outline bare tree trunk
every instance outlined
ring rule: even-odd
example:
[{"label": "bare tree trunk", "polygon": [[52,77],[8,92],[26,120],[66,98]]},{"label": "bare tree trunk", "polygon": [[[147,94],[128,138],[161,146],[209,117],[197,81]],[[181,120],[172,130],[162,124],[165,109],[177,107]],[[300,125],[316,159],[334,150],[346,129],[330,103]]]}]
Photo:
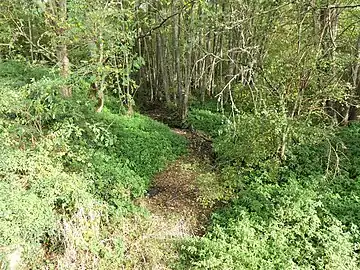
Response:
[{"label": "bare tree trunk", "polygon": [[[69,62],[67,46],[66,44],[61,44],[59,47],[58,58],[59,56],[59,62],[61,69],[61,74],[64,79],[67,79],[70,73],[70,62]],[[67,0],[60,0],[59,3],[59,15],[60,23],[64,25],[67,19]],[[73,94],[72,93],[70,86],[66,85],[62,87],[62,95],[65,97],[69,97]],[[62,29],[63,26],[58,29],[59,35],[63,34],[64,29]]]},{"label": "bare tree trunk", "polygon": [[[70,64],[68,56],[68,51],[67,46],[63,38],[65,29],[65,25],[67,20],[67,0],[53,0],[49,2],[49,7],[50,19],[50,24],[54,27],[56,35],[59,40],[58,51],[57,50],[58,64],[60,69],[60,73],[62,77],[66,80],[70,73]],[[70,86],[64,85],[61,90],[61,94],[65,97],[71,97],[72,93]]]},{"label": "bare tree trunk", "polygon": [[[60,72],[61,76],[65,79],[67,79],[70,73],[70,62],[69,62],[67,46],[65,45],[60,45],[58,51],[58,59],[60,68]],[[70,86],[66,85],[64,85],[61,90],[62,95],[65,97],[69,97],[73,94],[72,93]]]},{"label": "bare tree trunk", "polygon": [[[318,34],[319,34],[319,49],[318,55],[319,55],[330,63],[332,63],[334,59],[334,55],[336,48],[336,43],[338,20],[338,10],[329,6],[325,9],[321,9],[319,18],[320,22],[319,24],[321,29]],[[334,125],[345,120],[338,111],[340,107],[339,103],[333,100],[327,100],[326,103],[329,113],[328,113],[332,118]],[[333,74],[334,70],[331,64],[327,67],[323,68],[325,72],[329,74]],[[324,85],[321,82],[320,85]]]},{"label": "bare tree trunk", "polygon": [[[178,97],[177,104],[181,111],[181,109],[183,92],[182,85],[181,63],[181,51],[179,43],[180,35],[180,30],[181,16],[179,13],[178,15],[174,17],[173,33],[174,53],[175,51],[174,57],[175,63],[175,67],[177,86],[177,93]],[[173,13],[175,9],[175,0],[173,0]]]},{"label": "bare tree trunk", "polygon": [[32,64],[34,61],[34,54],[33,41],[32,30],[32,26],[30,16],[28,19],[29,36],[30,42],[31,40],[30,44],[30,48],[31,60]]},{"label": "bare tree trunk", "polygon": [[153,53],[151,58],[153,69],[152,69],[154,81],[154,101],[158,101],[160,97],[159,92],[161,76],[158,58],[159,57],[159,53],[158,48],[159,50],[157,43],[157,33],[154,38],[151,39],[151,47],[155,53]]},{"label": "bare tree trunk", "polygon": [[102,112],[104,105],[104,99],[105,101],[104,92],[104,87],[105,77],[104,75],[100,83],[100,85],[99,87],[96,83],[95,91],[96,89],[98,102],[97,104],[96,111],[98,113]]},{"label": "bare tree trunk", "polygon": [[[105,100],[104,91],[105,75],[101,75],[100,73],[101,76],[100,87],[96,81],[95,86],[95,88],[98,101],[97,107],[96,108],[96,112],[100,113],[101,112],[102,112],[104,105],[104,98]],[[100,40],[99,49],[98,47],[99,54],[98,65],[101,66],[103,65],[104,57],[104,46],[101,35],[100,36]]]},{"label": "bare tree trunk", "polygon": [[[190,38],[188,53],[187,63],[185,69],[186,67],[186,73],[185,71],[186,76],[186,80],[182,105],[182,111],[181,118],[183,122],[186,118],[188,113],[188,104],[190,92],[190,88],[192,79],[192,71],[193,67],[192,60],[193,43],[194,39]],[[192,8],[191,12],[190,27],[189,26],[190,35],[190,37],[194,29],[193,22],[194,24],[194,13]]]},{"label": "bare tree trunk", "polygon": [[165,66],[165,54],[163,38],[160,32],[157,35],[158,56],[158,65],[160,69],[161,78],[162,82],[163,91],[165,96],[166,103],[167,105],[170,104],[169,87],[169,77],[167,68]]},{"label": "bare tree trunk", "polygon": [[[211,87],[209,83],[208,83],[211,79],[209,73],[210,75],[210,69],[211,59],[210,57],[206,57],[204,61],[203,68],[202,82],[201,85],[202,89],[201,96],[202,103],[204,103],[206,98],[206,93],[210,88]],[[207,37],[207,41],[205,45],[206,47],[206,52],[210,52],[211,46],[211,32],[209,32],[206,37]]]},{"label": "bare tree trunk", "polygon": [[[359,99],[360,93],[360,36],[358,36],[355,54],[354,65],[353,63],[351,71],[352,75],[352,84],[355,90],[355,94],[357,99]],[[348,119],[349,121],[353,121],[358,120],[358,110],[356,106],[351,106],[349,110],[349,114]]]},{"label": "bare tree trunk", "polygon": [[153,102],[154,100],[154,91],[153,86],[154,88],[153,81],[153,74],[152,70],[150,56],[150,52],[147,44],[146,37],[144,40],[144,45],[145,53],[147,57],[147,70],[148,80],[150,88],[150,101]]}]

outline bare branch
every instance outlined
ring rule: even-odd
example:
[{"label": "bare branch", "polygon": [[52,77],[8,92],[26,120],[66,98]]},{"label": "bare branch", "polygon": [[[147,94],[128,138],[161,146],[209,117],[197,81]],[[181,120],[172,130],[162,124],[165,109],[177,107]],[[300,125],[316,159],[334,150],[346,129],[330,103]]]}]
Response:
[{"label": "bare branch", "polygon": [[182,13],[185,8],[190,5],[193,5],[195,2],[195,0],[192,1],[184,5],[179,11],[175,13],[170,15],[163,20],[160,24],[152,28],[146,33],[142,35],[137,37],[136,39],[141,39],[152,35],[153,32],[160,28],[168,21],[172,18]]},{"label": "bare branch", "polygon": [[345,5],[341,6],[331,5],[327,7],[320,7],[320,9],[349,9],[356,8],[360,7],[360,4],[356,4],[354,5]]}]

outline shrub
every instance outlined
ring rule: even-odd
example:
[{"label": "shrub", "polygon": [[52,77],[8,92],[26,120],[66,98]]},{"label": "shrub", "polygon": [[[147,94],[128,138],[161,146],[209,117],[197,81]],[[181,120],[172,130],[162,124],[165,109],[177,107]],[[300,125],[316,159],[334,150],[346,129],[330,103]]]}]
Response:
[{"label": "shrub", "polygon": [[234,201],[231,206],[214,214],[210,231],[205,238],[191,241],[182,247],[182,257],[184,265],[189,269],[292,269],[296,268],[303,269],[358,269],[356,250],[353,236],[357,234],[357,230],[349,232],[323,205],[315,191],[307,189],[292,180],[290,183],[281,188],[277,185],[267,186],[254,186],[249,190],[242,193],[238,200]]},{"label": "shrub", "polygon": [[174,133],[166,126],[147,117],[136,114],[132,117],[126,116],[120,116],[106,111],[102,114],[98,115],[104,122],[109,125],[109,129],[117,138],[117,144],[110,150],[115,154],[128,161],[128,166],[140,176],[148,179],[161,170],[168,162],[173,160],[178,156],[186,152],[186,139]]},{"label": "shrub", "polygon": [[[227,204],[213,214],[208,233],[202,238],[190,239],[181,246],[181,260],[178,267],[182,269],[359,269],[358,251],[359,235],[359,180],[355,169],[358,161],[357,144],[359,136],[357,127],[341,129],[335,136],[331,129],[314,126],[307,127],[308,123],[299,121],[282,123],[276,122],[276,114],[261,116],[242,115],[236,125],[231,126],[223,136],[217,138],[215,144],[220,163],[220,182],[224,193],[215,195]],[[281,141],[281,134],[286,128],[288,133],[287,142],[287,160],[281,160],[277,158],[278,145]]]},{"label": "shrub", "polygon": [[215,150],[218,155],[221,162],[225,162],[228,164],[242,164],[255,165],[268,159],[276,157],[281,141],[281,137],[283,129],[278,113],[267,113],[254,116],[249,114],[239,115],[234,124],[229,124],[225,134],[217,139],[215,143]]},{"label": "shrub", "polygon": [[11,84],[11,86],[16,88],[28,84],[32,82],[40,79],[44,77],[54,77],[54,73],[48,68],[43,66],[37,65],[30,65],[24,62],[20,61],[11,61],[1,62],[0,60],[0,78],[6,79],[7,82]]},{"label": "shrub", "polygon": [[51,206],[48,205],[46,200],[41,199],[34,193],[25,189],[17,183],[11,183],[0,181],[0,227],[1,257],[5,257],[20,248],[23,252],[21,254],[22,260],[28,263],[35,263],[40,260],[42,256],[42,243],[48,235],[53,235],[56,228],[56,219]]},{"label": "shrub", "polygon": [[148,188],[149,180],[142,178],[135,172],[129,168],[126,161],[109,155],[105,153],[97,152],[92,156],[91,169],[91,174],[87,174],[93,179],[94,185],[94,189],[93,193],[97,195],[108,203],[117,208],[123,207],[125,202],[129,204],[131,203],[131,199],[142,196]]},{"label": "shrub", "polygon": [[193,129],[203,131],[208,134],[214,137],[217,137],[221,132],[222,127],[223,127],[226,122],[226,118],[224,116],[219,113],[215,113],[207,110],[199,109],[192,109],[191,111],[190,109],[187,119],[187,124],[193,128]]},{"label": "shrub", "polygon": [[[3,147],[0,153],[0,177],[1,183],[0,224],[1,258],[5,261],[7,255],[21,248],[22,268],[41,268],[44,263],[50,267],[77,268],[102,266],[120,268],[124,251],[121,237],[112,235],[116,221],[138,210],[131,200],[143,195],[148,187],[151,177],[178,156],[186,152],[186,140],[174,133],[167,127],[148,118],[137,114],[133,117],[121,115],[105,108],[103,113],[96,114],[91,101],[84,95],[86,84],[74,87],[74,98],[64,100],[58,93],[63,82],[55,77],[48,76],[42,77],[41,72],[34,71],[34,79],[26,77],[19,79],[14,72],[23,72],[21,68],[28,71],[32,67],[9,64],[8,70],[0,68],[0,83],[2,87],[0,91],[0,137]],[[50,262],[44,260],[47,258],[57,258]]]}]

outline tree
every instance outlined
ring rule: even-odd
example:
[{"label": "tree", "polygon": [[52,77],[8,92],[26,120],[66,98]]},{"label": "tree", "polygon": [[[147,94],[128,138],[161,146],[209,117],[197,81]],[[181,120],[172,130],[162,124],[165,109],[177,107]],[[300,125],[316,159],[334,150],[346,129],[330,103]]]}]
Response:
[{"label": "tree", "polygon": [[[44,12],[46,21],[50,29],[52,29],[55,35],[56,50],[56,54],[58,59],[58,63],[60,70],[61,75],[65,81],[68,79],[70,72],[70,63],[68,53],[68,47],[66,37],[66,31],[68,30],[69,26],[67,22],[68,16],[68,5],[67,0],[50,0],[46,2],[46,6]],[[72,94],[71,87],[67,85],[64,85],[61,90],[62,95],[65,97],[70,97]]]}]

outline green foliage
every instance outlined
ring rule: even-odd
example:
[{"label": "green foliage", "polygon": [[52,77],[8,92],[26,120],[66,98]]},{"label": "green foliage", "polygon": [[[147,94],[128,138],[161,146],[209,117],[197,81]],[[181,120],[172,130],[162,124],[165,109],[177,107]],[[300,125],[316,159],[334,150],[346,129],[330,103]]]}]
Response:
[{"label": "green foliage", "polygon": [[209,99],[204,102],[201,102],[197,100],[192,101],[191,104],[191,110],[195,110],[194,111],[198,110],[202,110],[209,111],[213,113],[226,112],[230,112],[231,110],[231,106],[228,104],[224,104],[222,108],[222,104],[220,104],[218,100],[213,99]]},{"label": "green foliage", "polygon": [[[358,269],[357,250],[358,231],[356,225],[345,226],[328,205],[328,200],[323,198],[328,195],[324,189],[316,186],[309,187],[305,179],[295,180],[287,179],[287,183],[282,185],[276,184],[265,184],[254,183],[247,186],[228,207],[216,212],[213,216],[212,223],[208,233],[205,238],[192,240],[182,247],[182,258],[186,269],[290,269],[294,268],[305,269]],[[323,181],[318,179],[318,183]],[[300,181],[305,181],[304,185]]]},{"label": "green foliage", "polygon": [[228,129],[225,135],[220,137],[215,144],[215,150],[219,155],[220,160],[226,161],[229,164],[246,164],[255,165],[276,156],[281,140],[282,133],[284,129],[283,124],[281,120],[281,116],[274,112],[270,112],[253,116],[248,114],[241,115],[236,119],[236,123],[228,125]]},{"label": "green foliage", "polygon": [[109,125],[109,130],[116,135],[118,144],[114,146],[113,151],[118,155],[128,160],[130,168],[136,172],[142,177],[148,178],[160,171],[169,160],[174,160],[175,157],[185,153],[186,140],[172,132],[167,126],[154,121],[147,117],[136,114],[132,117],[126,116],[119,116],[106,111],[104,113],[98,116],[107,124]]},{"label": "green foliage", "polygon": [[[36,264],[41,263],[44,253],[48,249],[55,251],[64,244],[58,241],[63,237],[62,233],[59,229],[60,221],[67,216],[71,216],[93,199],[87,191],[89,187],[85,179],[78,175],[66,173],[61,165],[48,156],[49,153],[39,145],[36,151],[16,149],[15,147],[5,146],[6,142],[0,155],[0,177],[2,185],[0,214],[4,215],[0,218],[1,228],[1,241],[4,245],[4,251],[3,256],[8,255],[19,248],[22,250],[22,262],[26,264]],[[11,138],[7,137],[1,139],[8,140],[11,144]]]},{"label": "green foliage", "polygon": [[119,97],[108,96],[105,101],[105,105],[108,110],[112,113],[117,114],[126,114],[126,109],[123,102],[122,101]]},{"label": "green foliage", "polygon": [[127,165],[126,160],[122,161],[116,157],[112,157],[105,153],[97,152],[92,157],[91,162],[91,166],[88,170],[89,179],[93,179],[94,187],[93,193],[95,194],[112,206],[119,213],[126,214],[127,211],[132,210],[131,203],[131,199],[142,196],[148,188],[149,180],[142,178]]},{"label": "green foliage", "polygon": [[198,130],[205,132],[210,135],[215,137],[218,136],[221,131],[222,128],[226,122],[226,118],[219,113],[213,112],[209,110],[199,109],[191,109],[187,118],[187,124],[193,128],[193,129]]},{"label": "green foliage", "polygon": [[[74,86],[74,98],[64,100],[59,94],[63,81],[55,77],[44,76],[35,76],[30,79],[16,77],[16,70],[25,66],[7,62],[0,77],[1,90],[0,97],[0,138],[4,144],[0,155],[1,202],[0,207],[0,240],[3,244],[1,257],[6,261],[7,256],[20,248],[21,262],[24,267],[40,266],[45,263],[49,266],[52,262],[45,262],[42,258],[54,256],[60,258],[57,263],[66,269],[77,268],[81,265],[91,265],[95,259],[101,267],[120,267],[124,250],[120,236],[112,236],[115,224],[127,215],[140,210],[133,203],[133,199],[142,196],[146,191],[152,177],[170,162],[180,155],[186,153],[186,140],[174,133],[166,126],[143,116],[137,114],[133,117],[116,113],[114,107],[110,110],[106,108],[102,113],[95,113],[93,105],[83,91],[88,85],[85,81]],[[33,74],[40,74],[36,67]],[[72,256],[78,257],[74,264]]]},{"label": "green foliage", "polygon": [[[0,62],[0,71],[0,211],[0,257],[3,262],[15,251],[21,252],[22,268],[71,269],[122,269],[136,264],[126,262],[126,253],[131,254],[135,249],[126,247],[122,231],[127,231],[135,245],[147,246],[145,238],[137,242],[131,222],[123,222],[129,214],[140,211],[132,201],[145,193],[153,176],[173,160],[185,153],[186,140],[176,135],[167,127],[139,114],[129,116],[135,107],[132,98],[137,91],[139,99],[149,96],[150,102],[170,103],[178,111],[186,111],[188,103],[192,103],[187,122],[189,128],[203,131],[214,138],[214,148],[217,157],[213,171],[199,176],[201,199],[204,204],[221,206],[214,213],[205,237],[191,239],[182,246],[179,268],[188,269],[359,269],[360,183],[360,126],[356,124],[345,128],[333,128],[328,125],[348,122],[348,113],[359,106],[359,9],[350,1],[310,1],[283,1],[156,1],[68,0],[26,1],[0,0],[0,15]],[[101,101],[105,92],[105,107],[101,113],[94,112],[97,101]],[[65,99],[59,94],[65,86],[73,91],[71,98]],[[136,254],[147,266],[152,257]],[[51,69],[39,63],[55,67]]]},{"label": "green foliage", "polygon": [[33,81],[38,80],[44,77],[53,77],[53,72],[48,68],[38,65],[39,66],[34,65],[30,65],[21,61],[6,61],[4,62],[0,61],[0,78],[5,78],[7,82],[11,82],[15,88],[24,85]]},{"label": "green foliage", "polygon": [[252,117],[248,115],[239,117],[240,123],[228,133],[217,138],[215,145],[221,166],[221,174],[216,182],[219,186],[216,193],[209,195],[209,201],[214,194],[218,200],[226,203],[224,207],[214,212],[207,234],[202,238],[190,239],[181,246],[181,261],[177,268],[186,269],[359,269],[358,251],[359,235],[359,181],[357,172],[359,133],[358,125],[353,125],[348,128],[343,128],[334,134],[331,130],[309,125],[305,122],[287,123],[288,137],[287,159],[281,162],[276,155],[278,142],[272,143],[272,138],[279,138],[285,129],[275,129],[281,126],[274,113],[273,117]]},{"label": "green foliage", "polygon": [[25,96],[25,102],[23,102],[23,108],[21,117],[26,120],[31,122],[35,125],[39,127],[43,127],[50,122],[64,115],[66,111],[65,103],[60,95],[59,90],[63,84],[62,80],[57,79],[57,80],[47,78],[43,78],[30,84],[25,85],[22,91]]},{"label": "green foliage", "polygon": [[290,269],[296,268],[303,269],[358,269],[356,251],[357,249],[353,241],[358,232],[354,230],[348,231],[334,216],[330,215],[326,208],[321,202],[316,192],[304,188],[296,182],[291,182],[280,189],[278,186],[252,187],[251,191],[244,193],[242,198],[237,201],[230,207],[214,215],[211,229],[206,238],[191,241],[187,246],[183,246],[183,258],[190,263],[187,269]]},{"label": "green foliage", "polygon": [[[13,252],[20,247],[23,249],[25,260],[35,262],[41,258],[41,244],[47,235],[52,235],[56,228],[56,221],[55,216],[51,206],[47,204],[47,201],[40,198],[34,193],[26,189],[17,182],[13,181],[9,183],[4,181],[4,177],[1,177],[0,188],[0,239],[2,247],[0,254],[0,258],[5,256]],[[5,180],[9,180],[6,175]]]},{"label": "green foliage", "polygon": [[360,126],[358,123],[354,123],[347,128],[340,130],[339,135],[342,143],[339,146],[340,149],[343,155],[350,157],[347,159],[343,158],[344,162],[343,168],[347,171],[351,179],[357,179],[360,175],[360,144],[359,146],[360,140]]}]

